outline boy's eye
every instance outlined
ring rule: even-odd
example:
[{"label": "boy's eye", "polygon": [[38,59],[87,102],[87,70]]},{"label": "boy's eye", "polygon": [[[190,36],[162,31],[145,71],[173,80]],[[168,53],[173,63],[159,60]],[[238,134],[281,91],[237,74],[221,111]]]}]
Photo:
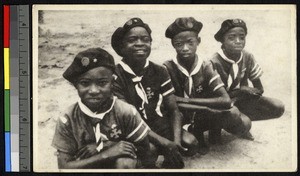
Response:
[{"label": "boy's eye", "polygon": [[90,81],[86,80],[80,80],[79,83],[81,85],[86,87],[86,86],[90,85]]},{"label": "boy's eye", "polygon": [[102,86],[104,86],[108,84],[110,82],[107,80],[99,80],[101,81],[97,81],[97,85]]},{"label": "boy's eye", "polygon": [[181,47],[182,45],[183,44],[179,42],[175,42],[174,45],[176,47]]},{"label": "boy's eye", "polygon": [[130,37],[126,39],[126,42],[131,43],[135,42],[137,39],[136,37]]},{"label": "boy's eye", "polygon": [[142,37],[142,41],[145,42],[150,42],[150,37],[146,36],[144,37]]}]

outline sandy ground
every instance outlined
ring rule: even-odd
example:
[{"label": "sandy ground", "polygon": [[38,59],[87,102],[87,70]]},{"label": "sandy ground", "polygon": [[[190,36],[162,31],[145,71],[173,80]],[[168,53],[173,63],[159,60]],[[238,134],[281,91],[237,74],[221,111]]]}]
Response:
[{"label": "sandy ground", "polygon": [[212,10],[187,10],[171,11],[159,10],[153,11],[149,10],[125,11],[116,10],[112,11],[44,11],[44,23],[39,25],[38,52],[38,63],[38,72],[34,75],[38,84],[38,96],[33,99],[38,102],[38,114],[34,114],[37,130],[33,132],[36,138],[34,152],[34,167],[36,171],[56,171],[57,165],[55,150],[51,145],[57,119],[67,107],[78,99],[76,90],[63,78],[62,74],[77,53],[91,47],[101,47],[110,52],[117,62],[121,59],[113,50],[110,44],[111,35],[115,29],[123,24],[132,17],[139,17],[148,23],[153,32],[152,36],[153,40],[150,60],[160,64],[164,61],[175,57],[175,51],[172,47],[170,41],[164,37],[165,28],[174,21],[176,17],[191,16],[202,22],[204,26],[200,34],[202,41],[198,49],[198,54],[204,58],[208,58],[219,49],[220,44],[215,41],[213,36],[220,26],[222,21],[229,18],[240,18],[246,21],[249,31],[247,38],[246,49],[252,52],[265,72],[262,78],[265,89],[265,95],[280,99],[285,103],[286,111],[281,118],[272,120],[253,122],[251,131],[256,140],[250,141],[237,138],[223,131],[224,145],[212,145],[209,153],[203,156],[197,155],[193,157],[185,158],[186,169],[197,169],[203,170],[242,171],[291,170],[295,161],[292,146],[296,146],[296,137],[292,130],[292,123],[295,123],[296,116],[291,115],[294,110],[292,106],[292,67],[293,69],[291,54],[290,12],[286,10],[256,10],[242,11],[238,9],[230,11],[222,10]]}]

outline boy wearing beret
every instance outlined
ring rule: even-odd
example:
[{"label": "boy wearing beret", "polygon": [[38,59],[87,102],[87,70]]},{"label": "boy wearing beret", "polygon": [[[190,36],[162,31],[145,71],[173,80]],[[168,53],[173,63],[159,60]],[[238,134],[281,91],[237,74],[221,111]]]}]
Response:
[{"label": "boy wearing beret", "polygon": [[70,106],[65,114],[59,118],[57,124],[52,144],[58,150],[58,166],[60,169],[99,168],[136,168],[139,160],[141,160],[144,167],[150,167],[155,164],[149,160],[145,160],[149,154],[149,143],[147,135],[149,132],[149,128],[134,107],[114,97],[111,90],[112,86],[114,67],[115,67],[113,58],[109,53],[102,49],[98,48],[92,48],[79,53],[72,63],[64,73],[63,77],[73,84],[77,91],[80,98],[77,102]]},{"label": "boy wearing beret", "polygon": [[[264,91],[260,78],[262,76],[263,72],[251,53],[244,50],[246,41],[247,29],[246,23],[240,19],[228,19],[223,22],[219,31],[214,36],[217,41],[222,42],[221,50],[214,54],[211,61],[220,75],[231,98],[240,111],[246,115],[252,120],[262,120],[276,118],[280,117],[284,112],[284,104],[279,100],[263,96],[262,95]],[[248,80],[252,81],[253,87],[248,86]]]},{"label": "boy wearing beret", "polygon": [[[118,97],[135,106],[141,114],[142,117],[149,126],[151,130],[149,134],[150,144],[153,152],[157,149],[156,154],[163,154],[165,159],[163,165],[166,168],[182,168],[184,165],[180,152],[186,150],[182,146],[187,147],[191,153],[196,153],[192,151],[197,148],[197,142],[195,138],[187,137],[193,134],[181,131],[181,115],[176,104],[175,98],[173,94],[174,90],[169,76],[166,69],[163,67],[155,64],[147,59],[150,54],[152,38],[151,37],[151,30],[148,25],[138,18],[132,18],[124,24],[124,26],[117,29],[112,36],[112,48],[123,58],[116,68],[116,73],[117,77],[114,83],[114,92]],[[189,139],[191,141],[186,141],[185,139]]]},{"label": "boy wearing beret", "polygon": [[210,143],[219,143],[221,139],[221,133],[220,129],[223,128],[229,132],[237,135],[241,135],[247,133],[251,127],[251,123],[243,118],[237,108],[232,106],[231,101],[218,74],[213,68],[211,63],[203,60],[197,56],[196,51],[201,40],[198,35],[203,25],[192,17],[187,18],[177,18],[167,29],[165,34],[167,38],[170,38],[173,46],[177,53],[177,57],[164,63],[170,75],[175,91],[176,99],[179,107],[184,117],[184,127],[189,131],[193,132],[200,143],[201,152],[205,152],[207,151],[203,136],[203,132],[210,129],[209,138]]}]

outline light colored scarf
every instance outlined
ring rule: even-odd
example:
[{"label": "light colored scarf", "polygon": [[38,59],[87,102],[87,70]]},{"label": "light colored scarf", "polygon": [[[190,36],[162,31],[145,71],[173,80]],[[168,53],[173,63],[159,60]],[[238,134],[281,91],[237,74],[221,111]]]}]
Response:
[{"label": "light colored scarf", "polygon": [[[84,113],[90,117],[95,118],[101,120],[102,120],[105,115],[111,111],[114,105],[117,98],[114,95],[113,100],[113,101],[110,108],[106,111],[102,113],[92,112],[87,106],[82,103],[81,99],[78,100],[78,104],[83,113]],[[103,147],[103,141],[104,141],[108,140],[107,136],[101,133],[100,128],[100,122],[99,122],[93,127],[94,131],[96,140],[96,144],[99,146],[97,147],[98,153]]]},{"label": "light colored scarf", "polygon": [[238,63],[242,60],[243,56],[243,52],[241,52],[241,55],[238,61],[236,62],[230,59],[224,54],[223,50],[219,50],[218,53],[221,57],[224,60],[232,65],[230,70],[227,82],[227,87],[228,91],[229,89],[233,83],[234,81],[237,77],[238,71],[239,73],[239,68]]},{"label": "light colored scarf", "polygon": [[[148,104],[147,94],[146,93],[141,83],[143,76],[137,76],[133,71],[127,64],[122,61],[119,62],[121,63],[119,63],[125,71],[134,76],[132,79],[132,80],[135,85],[135,89],[138,95],[141,99],[142,100],[142,104],[140,108],[140,109],[143,113],[143,117],[144,116],[146,120],[147,118],[145,110],[144,104]],[[149,60],[146,60],[146,62],[144,68],[146,68],[149,64]]]},{"label": "light colored scarf", "polygon": [[202,65],[203,61],[201,58],[200,60],[196,54],[196,56],[194,64],[195,66],[192,72],[190,73],[182,66],[179,64],[177,58],[174,58],[173,61],[177,66],[180,71],[187,77],[188,77],[188,86],[187,90],[184,91],[184,96],[185,98],[189,98],[192,92],[193,82],[192,76],[198,73]]}]

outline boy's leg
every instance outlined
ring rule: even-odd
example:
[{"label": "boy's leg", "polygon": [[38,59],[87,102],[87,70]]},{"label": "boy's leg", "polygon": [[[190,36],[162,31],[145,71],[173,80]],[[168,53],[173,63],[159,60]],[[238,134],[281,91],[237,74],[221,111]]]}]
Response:
[{"label": "boy's leg", "polygon": [[129,158],[118,158],[117,160],[116,158],[115,164],[115,168],[120,169],[132,169],[136,168],[137,164],[137,159]]},{"label": "boy's leg", "polygon": [[264,120],[276,118],[280,117],[284,112],[284,104],[279,100],[272,98],[262,96],[259,98],[252,98],[247,100],[237,101],[236,104],[240,111],[244,113],[246,115],[253,121],[258,120]]},{"label": "boy's leg", "polygon": [[199,145],[198,141],[194,135],[187,131],[183,129],[182,132],[182,146],[188,149],[189,150],[183,153],[188,156],[192,156],[197,153],[199,146]]},{"label": "boy's leg", "polygon": [[235,106],[234,106],[228,110],[225,110],[222,119],[223,117],[223,127],[226,131],[238,136],[241,136],[246,134],[250,131],[252,123],[250,119],[245,114],[241,113],[237,107]]}]

